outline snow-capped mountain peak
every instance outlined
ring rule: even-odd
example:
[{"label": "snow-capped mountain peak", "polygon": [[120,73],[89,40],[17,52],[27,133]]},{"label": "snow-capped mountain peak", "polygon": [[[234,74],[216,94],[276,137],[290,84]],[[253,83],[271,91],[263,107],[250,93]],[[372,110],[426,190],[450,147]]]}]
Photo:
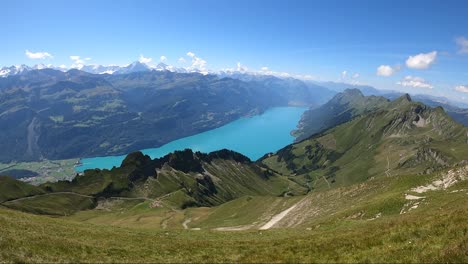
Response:
[{"label": "snow-capped mountain peak", "polygon": [[207,74],[211,72],[203,72],[196,69],[188,68],[179,68],[163,63],[162,62],[156,65],[151,64],[138,61],[136,61],[129,64],[121,66],[119,65],[108,65],[90,64],[86,65],[80,64],[77,65],[75,64],[69,67],[63,65],[56,67],[50,64],[47,65],[43,64],[38,64],[31,67],[26,65],[12,65],[14,66],[0,68],[0,77],[5,77],[17,75],[33,70],[40,70],[48,68],[54,69],[62,71],[67,71],[71,69],[75,69],[83,71],[94,74],[126,74],[136,72],[143,72],[155,70],[156,71],[167,71],[180,73],[199,72],[197,73]]},{"label": "snow-capped mountain peak", "polygon": [[26,65],[22,64],[23,65],[15,65],[8,67],[4,67],[0,69],[0,77],[6,77],[12,75],[16,75],[21,74],[32,69],[32,68]]}]

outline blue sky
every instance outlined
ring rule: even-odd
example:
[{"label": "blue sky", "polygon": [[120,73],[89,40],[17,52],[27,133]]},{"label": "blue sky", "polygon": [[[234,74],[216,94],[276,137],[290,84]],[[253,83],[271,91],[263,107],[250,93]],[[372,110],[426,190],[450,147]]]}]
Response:
[{"label": "blue sky", "polygon": [[[0,13],[0,22],[3,26],[0,44],[0,67],[16,64],[32,65],[39,63],[71,66],[70,55],[91,58],[85,63],[94,64],[125,64],[137,60],[141,54],[157,63],[162,55],[167,58],[166,63],[176,66],[188,66],[192,59],[185,54],[190,51],[205,62],[208,69],[235,68],[238,62],[255,71],[267,66],[271,71],[313,76],[319,80],[369,84],[378,88],[400,90],[415,93],[428,93],[468,102],[468,1],[461,0],[447,1],[315,1],[311,0],[299,1],[192,0],[148,1],[15,1],[3,1]],[[29,59],[25,51],[30,51],[30,57],[46,57],[42,59]],[[181,56],[186,60],[185,64],[178,61]]]}]

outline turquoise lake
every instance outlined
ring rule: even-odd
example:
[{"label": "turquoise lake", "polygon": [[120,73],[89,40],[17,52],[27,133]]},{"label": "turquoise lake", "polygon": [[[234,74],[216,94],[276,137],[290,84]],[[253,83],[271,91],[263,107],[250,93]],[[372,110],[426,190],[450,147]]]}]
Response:
[{"label": "turquoise lake", "polygon": [[[209,152],[225,148],[239,152],[247,156],[252,160],[256,160],[265,154],[270,152],[274,152],[293,142],[295,138],[289,133],[295,129],[300,119],[302,114],[307,108],[303,107],[275,107],[264,112],[263,114],[239,119],[218,128],[170,142],[160,147],[141,150],[143,153],[148,155],[152,158],[158,158],[176,150],[181,150],[189,148],[195,151]],[[114,166],[119,167],[126,155],[120,156],[113,156],[86,158],[81,159],[82,165],[76,167],[75,170],[81,172],[87,169],[92,169],[96,168],[105,169],[110,169]]]}]

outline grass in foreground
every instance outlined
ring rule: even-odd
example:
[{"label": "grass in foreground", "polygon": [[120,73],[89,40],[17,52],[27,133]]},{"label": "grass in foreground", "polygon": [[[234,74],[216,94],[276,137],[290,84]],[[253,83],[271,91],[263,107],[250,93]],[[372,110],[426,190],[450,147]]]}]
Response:
[{"label": "grass in foreground", "polygon": [[407,214],[400,216],[385,217],[372,221],[356,221],[344,220],[332,228],[325,226],[316,226],[310,230],[304,229],[275,229],[268,231],[220,232],[212,231],[158,231],[79,223],[66,220],[28,214],[0,208],[0,262],[460,262],[468,262],[468,228],[466,222],[468,209],[462,200],[450,208],[442,208],[419,214]]},{"label": "grass in foreground", "polygon": [[[437,262],[468,263],[468,206],[467,199],[468,181],[461,181],[447,189],[432,191],[417,195],[425,197],[416,209],[400,214],[400,210],[410,201],[404,197],[415,186],[425,186],[447,173],[431,175],[411,175],[377,179],[348,187],[313,193],[303,198],[312,202],[298,212],[308,217],[293,228],[275,228],[265,231],[252,230],[223,232],[213,231],[212,227],[246,224],[256,221],[267,221],[261,217],[266,212],[277,213],[295,203],[300,197],[285,198],[273,197],[243,197],[215,208],[193,208],[185,210],[172,210],[168,208],[148,208],[148,202],[134,201],[115,201],[102,205],[103,209],[84,211],[68,218],[56,218],[27,214],[0,207],[0,262],[208,262],[263,262],[373,262],[408,263]],[[181,224],[191,217],[188,227],[202,227],[202,230],[183,230]],[[278,223],[278,227],[287,226],[285,221]],[[323,212],[316,212],[316,206]]]}]

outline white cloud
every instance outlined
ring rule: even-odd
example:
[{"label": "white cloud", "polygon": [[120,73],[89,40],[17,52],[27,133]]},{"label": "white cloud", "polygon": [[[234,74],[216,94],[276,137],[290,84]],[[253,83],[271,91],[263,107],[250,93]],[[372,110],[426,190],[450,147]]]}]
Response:
[{"label": "white cloud", "polygon": [[163,55],[163,56],[160,57],[160,61],[163,62],[167,61],[167,57]]},{"label": "white cloud", "polygon": [[150,63],[153,59],[148,57],[143,57],[145,56],[141,54],[139,58],[139,62],[142,63],[146,64]]},{"label": "white cloud", "polygon": [[388,65],[380,65],[377,69],[377,75],[382,76],[383,76],[387,77],[392,75],[398,71],[401,68],[397,66],[393,67],[392,67]]},{"label": "white cloud", "polygon": [[206,61],[202,59],[197,57],[193,57],[191,68],[200,70],[201,71],[206,71],[206,66],[207,62]]},{"label": "white cloud", "polygon": [[454,89],[459,92],[466,93],[468,93],[468,85],[458,85],[460,86],[456,86]]},{"label": "white cloud", "polygon": [[302,74],[292,74],[287,72],[275,71],[272,70],[265,66],[261,67],[260,70],[249,69],[249,68],[239,62],[237,62],[236,67],[230,68],[225,68],[220,70],[221,73],[225,73],[229,74],[241,72],[241,73],[245,73],[256,76],[260,75],[265,76],[275,76],[281,78],[294,78],[302,80],[316,80],[320,79],[316,76],[308,74],[300,75]]},{"label": "white cloud", "polygon": [[346,70],[345,70],[341,72],[341,78],[337,81],[353,85],[362,85],[364,84],[357,79],[361,76],[360,75],[359,73],[353,73],[349,72]]},{"label": "white cloud", "polygon": [[318,77],[308,74],[303,75],[299,74],[293,74],[285,72],[275,72],[269,71],[268,74],[263,74],[266,75],[271,75],[283,78],[293,78],[303,80],[317,80],[318,78]]},{"label": "white cloud", "polygon": [[88,57],[84,59],[86,61],[90,61],[91,59],[92,58]]},{"label": "white cloud", "polygon": [[185,58],[181,57],[178,59],[179,64],[180,63],[185,63],[186,62]]},{"label": "white cloud", "polygon": [[196,56],[193,52],[187,52],[187,56],[191,57],[191,64],[187,69],[187,70],[191,71],[195,71],[205,74],[209,73],[206,67],[207,63],[204,59],[201,58]]},{"label": "white cloud", "polygon": [[53,57],[50,53],[46,52],[32,52],[26,49],[25,54],[29,59],[40,59],[51,58]]},{"label": "white cloud", "polygon": [[236,70],[240,72],[247,72],[248,70],[248,68],[240,63],[239,61],[237,64],[237,68]]},{"label": "white cloud", "polygon": [[73,62],[71,66],[71,68],[76,68],[81,69],[84,65],[85,61],[81,59],[80,56],[72,55],[73,56],[69,56],[70,60],[74,61]]},{"label": "white cloud", "polygon": [[436,59],[437,55],[437,51],[431,51],[433,52],[425,53],[421,53],[413,56],[409,56],[409,57],[406,61],[406,63],[407,67],[415,69],[426,69],[434,63]]},{"label": "white cloud", "polygon": [[347,71],[346,70],[341,73],[341,78],[344,79],[347,77]]},{"label": "white cloud", "polygon": [[433,86],[422,78],[419,77],[407,76],[405,78],[399,82],[397,82],[397,84],[405,87],[424,88],[428,89],[432,89],[433,87]]},{"label": "white cloud", "polygon": [[314,80],[318,79],[317,77],[309,74],[305,74],[307,75],[296,75],[296,78],[306,80]]},{"label": "white cloud", "polygon": [[462,54],[468,54],[468,39],[467,39],[464,37],[460,37],[456,39],[456,43],[459,47],[459,51],[458,52]]}]

